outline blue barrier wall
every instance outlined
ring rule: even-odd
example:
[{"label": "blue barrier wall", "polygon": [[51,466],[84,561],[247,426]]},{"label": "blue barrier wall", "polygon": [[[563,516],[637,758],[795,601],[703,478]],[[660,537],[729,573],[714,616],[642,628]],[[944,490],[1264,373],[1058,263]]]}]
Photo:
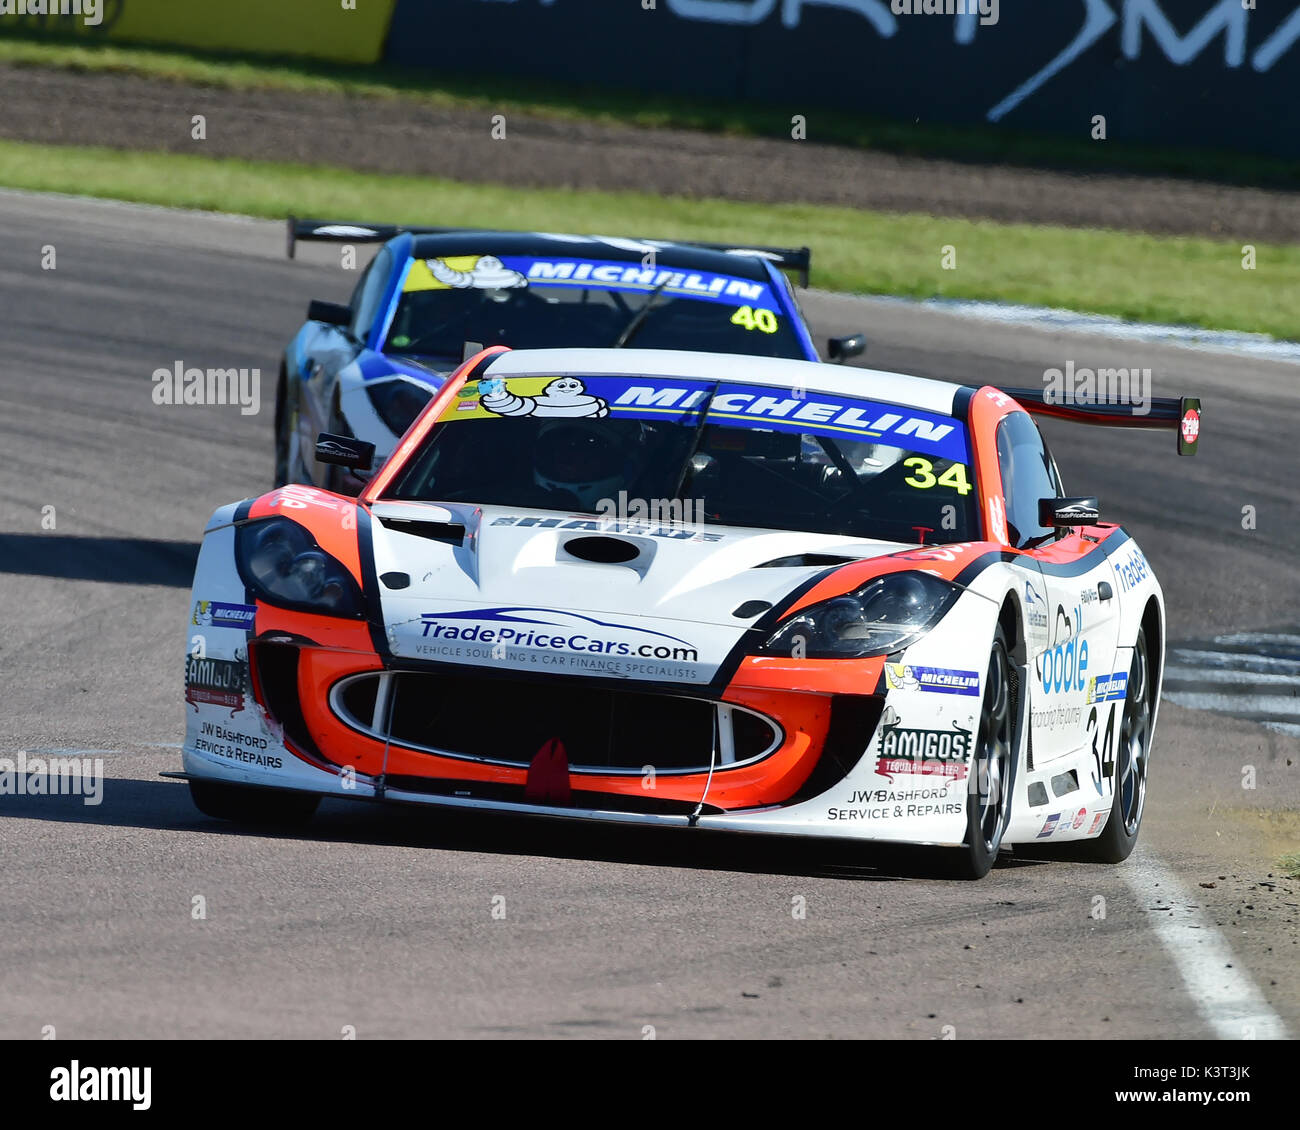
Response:
[{"label": "blue barrier wall", "polygon": [[[747,99],[809,116],[809,139],[816,139],[815,110],[824,106],[902,120],[961,125],[980,123],[1086,138],[1092,135],[1094,115],[1104,115],[1108,138],[1133,142],[1211,147],[1300,157],[1300,3],[1295,0],[1001,0],[974,14],[926,14],[908,9],[943,8],[945,0],[441,0],[398,0],[386,57],[401,64],[463,74],[513,75],[608,87]],[[947,0],[958,11],[968,0]]]}]

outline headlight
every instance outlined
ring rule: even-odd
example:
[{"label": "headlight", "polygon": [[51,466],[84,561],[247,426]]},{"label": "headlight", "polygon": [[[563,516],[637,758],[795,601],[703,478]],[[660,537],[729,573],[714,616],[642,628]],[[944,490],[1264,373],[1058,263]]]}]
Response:
[{"label": "headlight", "polygon": [[340,617],[361,618],[364,614],[361,592],[353,577],[339,561],[323,551],[305,528],[288,518],[277,517],[247,524],[238,528],[236,534],[236,560],[241,579],[257,598],[279,607]]},{"label": "headlight", "polygon": [[402,437],[432,398],[433,391],[408,381],[399,379],[367,383],[365,387],[373,407],[384,423],[397,436]]},{"label": "headlight", "polygon": [[956,601],[961,589],[926,573],[904,572],[877,578],[854,592],[808,607],[784,624],[759,648],[759,654],[811,658],[860,658],[900,651],[928,631]]}]

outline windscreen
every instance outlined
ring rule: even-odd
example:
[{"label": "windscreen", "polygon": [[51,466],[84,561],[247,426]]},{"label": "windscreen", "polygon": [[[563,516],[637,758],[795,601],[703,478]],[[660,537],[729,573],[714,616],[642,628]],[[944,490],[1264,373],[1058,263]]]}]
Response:
[{"label": "windscreen", "polygon": [[609,516],[668,515],[706,524],[824,533],[916,544],[944,544],[975,539],[978,528],[977,499],[965,425],[952,417],[860,398],[750,385],[650,378],[557,376],[468,381],[399,476],[389,497],[404,500],[471,503]]},{"label": "windscreen", "polygon": [[461,357],[465,341],[522,348],[627,346],[795,358],[807,356],[768,282],[660,265],[643,267],[640,263],[471,255],[411,261],[383,349],[418,356]]}]

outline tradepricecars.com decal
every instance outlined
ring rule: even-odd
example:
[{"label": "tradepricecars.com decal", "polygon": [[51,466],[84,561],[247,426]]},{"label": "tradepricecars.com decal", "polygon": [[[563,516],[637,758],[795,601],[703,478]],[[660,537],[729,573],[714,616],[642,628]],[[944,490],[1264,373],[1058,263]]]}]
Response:
[{"label": "tradepricecars.com decal", "polygon": [[[543,674],[605,676],[621,678],[708,682],[718,663],[702,661],[699,642],[660,631],[612,622],[564,610],[511,606],[492,608],[422,612],[417,618],[390,627],[390,641],[396,653],[424,660],[497,666]],[[716,641],[712,650],[725,654]]]}]

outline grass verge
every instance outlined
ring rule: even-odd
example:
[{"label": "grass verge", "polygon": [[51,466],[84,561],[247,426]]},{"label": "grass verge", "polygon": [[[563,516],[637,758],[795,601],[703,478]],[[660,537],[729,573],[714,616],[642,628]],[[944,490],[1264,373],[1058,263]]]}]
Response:
[{"label": "grass verge", "polygon": [[[344,169],[0,141],[0,185],[275,218],[292,214],[342,220],[605,233],[810,247],[814,250],[813,285],[846,292],[995,300],[1110,314],[1135,320],[1167,322],[1300,338],[1300,310],[1291,297],[1300,292],[1300,246],[1257,246],[1257,270],[1243,270],[1241,246],[1217,241],[868,212],[836,207],[668,198],[647,194],[515,188],[356,172]],[[941,269],[942,248],[956,248],[957,270]]]},{"label": "grass verge", "polygon": [[1276,867],[1283,876],[1290,879],[1300,879],[1300,851],[1283,855],[1278,859]]},{"label": "grass verge", "polygon": [[[512,113],[649,128],[677,128],[743,136],[789,138],[790,107],[630,91],[620,91],[501,76],[455,75],[438,68],[425,71],[384,64],[371,66],[126,44],[87,44],[71,39],[34,38],[19,32],[0,41],[0,64],[49,67],[91,73],[124,74],[231,89],[264,89],[298,93],[400,98],[443,108]],[[817,109],[812,116],[811,137],[822,142],[910,155],[1100,172],[1131,172],[1290,188],[1300,181],[1300,162],[1209,150],[1149,146],[1112,141],[1101,147],[1089,139],[1074,140],[986,126],[952,126],[899,122],[841,110]]]}]

